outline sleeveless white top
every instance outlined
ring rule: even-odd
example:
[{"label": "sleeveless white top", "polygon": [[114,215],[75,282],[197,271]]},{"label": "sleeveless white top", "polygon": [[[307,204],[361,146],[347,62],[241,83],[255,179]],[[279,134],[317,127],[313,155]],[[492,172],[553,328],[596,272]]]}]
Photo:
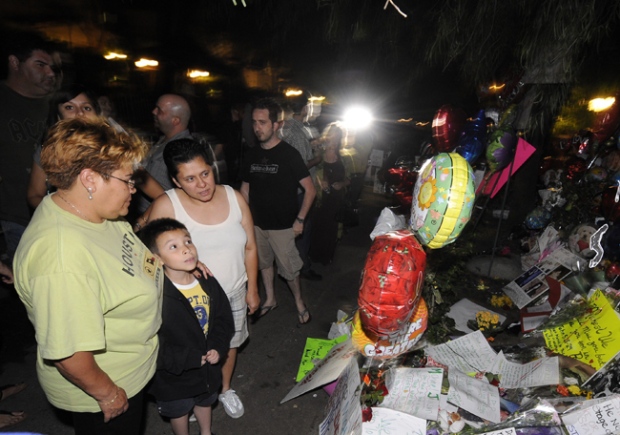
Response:
[{"label": "sleeveless white top", "polygon": [[245,292],[246,288],[247,276],[245,266],[245,248],[247,240],[247,236],[241,223],[242,215],[233,187],[225,185],[220,185],[216,188],[224,188],[226,192],[229,206],[229,214],[223,222],[213,225],[207,225],[196,222],[187,214],[180,201],[175,188],[166,192],[172,203],[176,219],[186,225],[197,249],[199,258],[211,271],[229,298],[238,292]]}]

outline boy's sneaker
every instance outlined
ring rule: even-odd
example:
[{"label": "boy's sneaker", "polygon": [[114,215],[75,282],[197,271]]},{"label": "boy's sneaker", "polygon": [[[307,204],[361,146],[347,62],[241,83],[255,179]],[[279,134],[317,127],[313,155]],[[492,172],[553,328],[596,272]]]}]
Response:
[{"label": "boy's sneaker", "polygon": [[244,408],[242,403],[235,391],[230,389],[225,392],[219,395],[218,398],[224,407],[225,411],[229,416],[233,418],[237,418],[241,417],[244,413]]},{"label": "boy's sneaker", "polygon": [[189,418],[189,422],[197,422],[197,419],[194,413],[191,413]]}]

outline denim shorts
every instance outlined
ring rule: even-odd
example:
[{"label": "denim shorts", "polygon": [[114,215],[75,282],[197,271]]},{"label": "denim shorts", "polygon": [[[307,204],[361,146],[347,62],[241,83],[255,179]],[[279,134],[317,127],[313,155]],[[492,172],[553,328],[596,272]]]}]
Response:
[{"label": "denim shorts", "polygon": [[167,401],[157,401],[158,411],[163,417],[172,418],[178,418],[188,414],[196,406],[205,407],[209,407],[216,402],[218,395],[217,393],[205,393],[194,397]]}]

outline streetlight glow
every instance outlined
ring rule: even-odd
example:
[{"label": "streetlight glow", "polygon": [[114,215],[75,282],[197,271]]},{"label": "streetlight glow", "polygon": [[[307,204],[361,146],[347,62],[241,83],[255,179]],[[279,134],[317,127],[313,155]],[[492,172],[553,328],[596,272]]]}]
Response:
[{"label": "streetlight glow", "polygon": [[134,63],[139,68],[154,67],[158,66],[159,62],[155,60],[145,59],[146,58],[142,58]]},{"label": "streetlight glow", "polygon": [[127,57],[127,55],[125,54],[113,52],[109,52],[103,57],[107,60],[124,59],[128,58]]}]

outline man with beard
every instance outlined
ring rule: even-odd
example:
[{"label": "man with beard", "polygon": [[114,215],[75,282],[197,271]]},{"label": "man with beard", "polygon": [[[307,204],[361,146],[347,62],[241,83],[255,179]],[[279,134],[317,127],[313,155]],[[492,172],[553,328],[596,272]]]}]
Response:
[{"label": "man with beard", "polygon": [[[249,204],[254,221],[259,263],[259,267],[266,293],[266,299],[260,309],[259,316],[263,316],[277,308],[274,285],[274,259],[278,266],[278,273],[286,280],[295,300],[298,320],[300,324],[308,323],[312,318],[302,298],[299,276],[303,263],[295,245],[295,238],[304,232],[304,222],[316,195],[314,184],[302,157],[291,145],[279,139],[276,133],[282,126],[282,108],[272,99],[262,99],[255,104],[252,113],[253,128],[260,145],[250,150],[242,175],[241,193]],[[300,185],[304,192],[304,197],[300,207],[297,197],[297,189]]]},{"label": "man with beard", "polygon": [[56,90],[60,80],[60,69],[58,57],[50,43],[38,35],[30,34],[14,34],[9,40],[5,51],[7,55],[7,79],[0,84],[0,222],[6,243],[8,260],[12,258],[21,237],[30,219],[31,214],[27,201],[26,193],[35,145],[41,140],[45,131],[46,120],[48,113],[48,97]]}]

